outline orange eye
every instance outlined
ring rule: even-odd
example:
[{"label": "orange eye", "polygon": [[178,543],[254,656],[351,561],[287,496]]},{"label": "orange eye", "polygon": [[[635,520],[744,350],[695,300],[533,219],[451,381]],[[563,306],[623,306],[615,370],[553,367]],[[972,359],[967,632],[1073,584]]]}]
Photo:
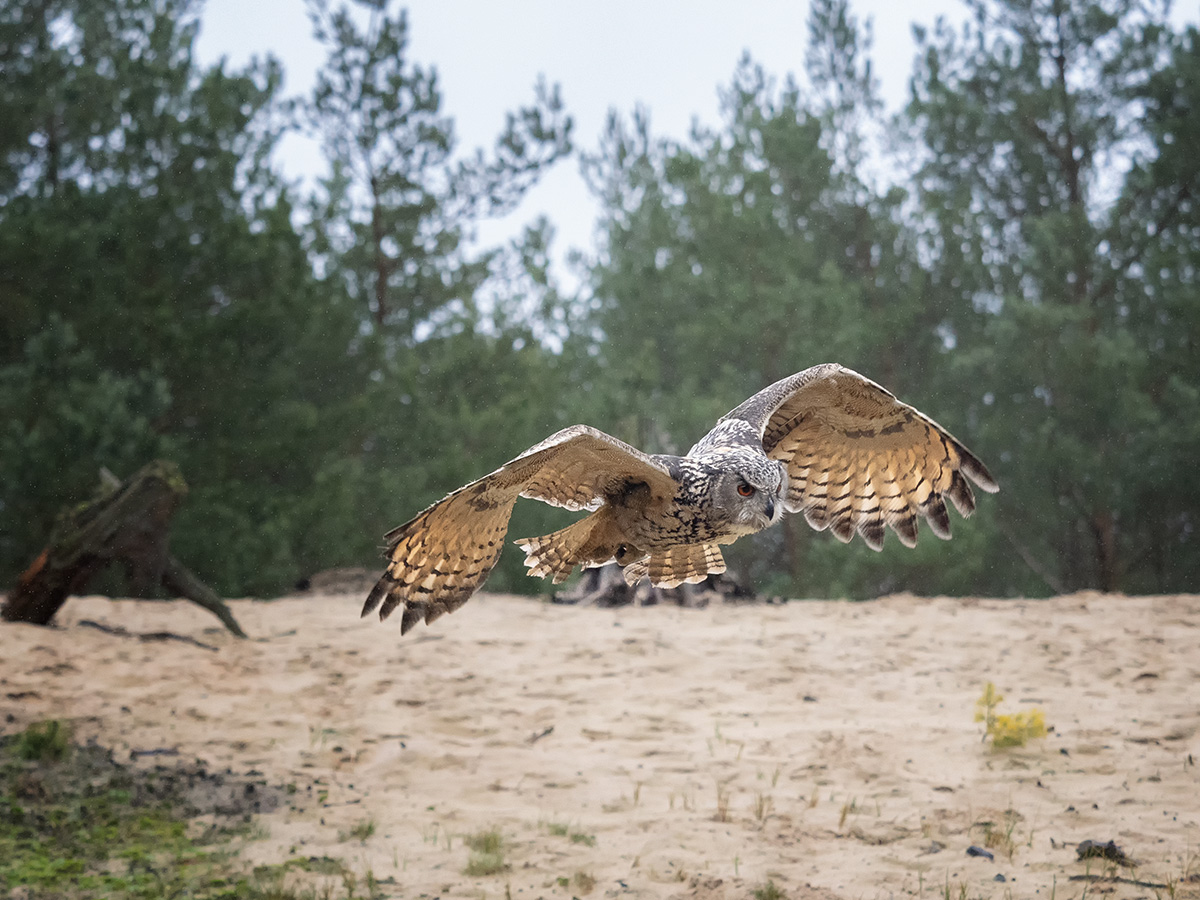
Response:
[{"label": "orange eye", "polygon": [[751,497],[755,492],[755,488],[745,482],[741,482],[737,488],[737,492],[744,497]]}]

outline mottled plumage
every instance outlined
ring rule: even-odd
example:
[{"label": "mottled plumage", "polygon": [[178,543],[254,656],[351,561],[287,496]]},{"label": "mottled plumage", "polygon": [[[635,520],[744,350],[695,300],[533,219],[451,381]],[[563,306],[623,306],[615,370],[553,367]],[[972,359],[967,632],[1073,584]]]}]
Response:
[{"label": "mottled plumage", "polygon": [[674,586],[726,570],[719,547],[776,523],[784,512],[802,512],[813,529],[829,529],[845,543],[857,532],[872,549],[880,549],[888,526],[907,547],[916,544],[918,519],[924,517],[937,537],[951,537],[945,497],[966,517],[975,509],[969,480],[990,493],[999,489],[984,465],[949,433],[875,383],[834,363],[816,366],[767,387],[727,414],[684,456],[650,455],[591,427],[578,425],[562,430],[485,477],[460,488],[386,536],[388,567],[366,600],[363,616],[378,608],[381,620],[403,603],[402,634],[423,618],[426,624],[464,604],[486,579],[499,555],[514,504],[522,496],[590,514],[558,532],[520,541],[531,575],[564,580],[576,566],[621,565],[629,584],[647,576],[655,585]]}]

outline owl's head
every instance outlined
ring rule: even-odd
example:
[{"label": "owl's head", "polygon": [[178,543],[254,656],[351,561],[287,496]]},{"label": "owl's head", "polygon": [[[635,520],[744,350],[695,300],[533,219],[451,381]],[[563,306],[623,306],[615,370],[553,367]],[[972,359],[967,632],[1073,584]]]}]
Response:
[{"label": "owl's head", "polygon": [[728,462],[733,463],[715,480],[714,505],[724,512],[738,533],[748,534],[759,531],[775,523],[782,517],[787,489],[787,473],[783,464],[765,457],[748,455],[740,459],[731,456]]}]

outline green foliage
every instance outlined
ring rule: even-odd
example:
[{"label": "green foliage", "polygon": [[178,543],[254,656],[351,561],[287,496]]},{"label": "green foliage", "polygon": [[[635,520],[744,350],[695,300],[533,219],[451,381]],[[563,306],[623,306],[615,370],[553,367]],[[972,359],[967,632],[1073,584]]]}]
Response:
[{"label": "green foliage", "polygon": [[[410,59],[408,18],[388,0],[309,0],[310,18],[328,58],[307,101],[281,97],[282,69],[269,57],[238,71],[193,60],[199,0],[13,0],[0,7],[0,483],[0,583],[12,580],[42,547],[58,509],[92,494],[100,466],[125,476],[153,457],[175,460],[192,489],[173,530],[172,551],[223,593],[269,595],[324,567],[375,563],[381,533],[563,426],[587,421],[650,451],[683,452],[723,413],[768,382],[830,359],[856,368],[939,420],[988,462],[1003,487],[947,545],[925,536],[914,551],[889,541],[882,554],[811,533],[800,518],[728,549],[728,561],[772,594],[864,597],[886,592],[1032,594],[1086,587],[1147,591],[1184,590],[1200,581],[1194,448],[1200,445],[1199,164],[1200,36],[1170,29],[1162,5],[1073,0],[1052,9],[1011,0],[973,0],[966,30],[922,29],[910,104],[898,121],[884,122],[871,68],[869,32],[846,0],[813,0],[804,64],[809,84],[776,79],[746,57],[721,95],[721,120],[675,140],[654,135],[647,111],[612,117],[584,172],[602,202],[601,245],[578,296],[563,296],[547,273],[552,229],[543,221],[506,247],[474,252],[465,240],[482,218],[507,212],[571,145],[571,123],[557,89],[540,82],[488,149],[463,152],[444,108],[436,69]],[[302,194],[272,169],[272,154],[288,126],[319,137],[331,169],[314,192]],[[563,511],[522,502],[512,516],[513,537],[541,534],[565,524]],[[543,590],[508,551],[488,585],[496,590]],[[884,132],[904,190],[872,180]]]},{"label": "green foliage", "polygon": [[[848,61],[861,58],[861,36],[842,5],[827,2],[814,8],[810,50],[812,69],[820,74],[825,102],[812,101],[790,80],[780,86],[747,57],[737,67],[731,87],[721,93],[723,128],[695,129],[686,143],[652,138],[647,115],[636,112],[631,123],[612,117],[599,154],[586,160],[589,179],[604,202],[605,249],[593,272],[595,320],[602,334],[595,353],[609,368],[602,376],[608,403],[598,421],[616,423],[618,436],[653,451],[682,453],[724,413],[760,388],[809,365],[834,360],[854,368],[936,415],[954,410],[930,384],[924,360],[942,352],[911,236],[898,224],[904,198],[899,192],[876,192],[855,169],[855,154],[837,158],[837,149],[860,146],[861,130],[874,109],[868,74]],[[976,587],[980,572],[966,543],[929,547],[927,538],[916,554],[894,547],[877,556],[858,542],[845,548],[793,517],[780,529],[730,547],[726,558],[737,568],[749,569],[763,589],[802,596],[870,596],[902,587],[925,592]],[[972,434],[949,416],[939,417],[970,445]]]},{"label": "green foliage", "polygon": [[1195,130],[1196,36],[1171,33],[1160,5],[1131,6],[1079,0],[1055,8],[998,0],[971,0],[975,15],[961,34],[945,24],[923,32],[911,104],[891,130],[901,160],[915,159],[914,194],[876,189],[862,173],[867,138],[879,125],[864,36],[846,4],[830,0],[813,5],[806,65],[814,92],[775,83],[747,59],[723,95],[723,124],[715,131],[697,127],[686,142],[654,138],[643,110],[628,122],[614,116],[587,173],[604,206],[605,243],[592,273],[598,356],[609,364],[607,417],[630,442],[679,453],[731,405],[781,375],[830,359],[855,367],[939,420],[989,463],[1003,488],[947,546],[924,539],[914,553],[890,543],[880,555],[810,534],[798,521],[730,549],[729,560],[772,591],[804,595],[867,596],[903,588],[920,593],[1042,593],[1075,589],[1188,590],[1200,565],[1194,517],[1200,487],[1184,447],[1196,447],[1200,377],[1193,361],[1200,338],[1196,277],[1196,162],[1183,148]]},{"label": "green foliage", "polygon": [[[25,49],[52,75],[38,88],[66,110],[85,84],[92,114],[29,120],[28,153],[20,161],[22,177],[13,181],[0,218],[0,251],[5,314],[0,320],[0,370],[7,387],[2,400],[5,451],[0,468],[0,566],[10,575],[35,553],[58,506],[90,494],[101,464],[122,477],[156,455],[176,460],[193,490],[173,532],[173,551],[221,591],[265,591],[287,584],[308,561],[297,557],[293,496],[303,492],[331,453],[344,454],[344,435],[333,429],[357,372],[345,352],[358,324],[333,297],[322,297],[290,217],[290,201],[265,162],[277,130],[279,69],[269,62],[232,75],[219,67],[202,72],[192,61],[196,4],[103,0],[97,3],[17,4],[12,14],[31,29]],[[50,41],[45,34],[52,26],[66,39]]]},{"label": "green foliage", "polygon": [[477,320],[476,296],[487,276],[491,253],[468,260],[462,246],[465,229],[480,216],[509,211],[547,166],[569,151],[571,126],[557,89],[538,83],[534,105],[510,115],[489,160],[480,150],[464,159],[455,157],[454,123],[441,110],[442,100],[435,68],[414,64],[408,57],[407,12],[390,13],[390,0],[354,0],[368,18],[364,28],[350,5],[331,6],[330,0],[307,0],[316,36],[329,54],[306,110],[309,127],[320,137],[332,169],[312,203],[315,249],[332,274],[336,273],[389,348],[406,347],[430,334],[473,327]]},{"label": "green foliage", "polygon": [[980,697],[976,702],[975,721],[985,723],[985,740],[990,740],[993,749],[1000,749],[1024,746],[1029,740],[1044,737],[1047,733],[1043,711],[1036,708],[1010,715],[997,713],[996,708],[1004,698],[996,691],[993,682],[987,682]]},{"label": "green foliage", "polygon": [[[565,424],[548,393],[536,390],[555,379],[556,361],[531,331],[534,316],[519,311],[547,289],[529,278],[544,251],[544,232],[532,232],[520,246],[470,257],[463,246],[463,234],[479,217],[509,210],[547,166],[569,150],[570,126],[556,89],[538,85],[534,104],[511,116],[490,155],[456,156],[453,123],[444,113],[435,70],[408,59],[408,21],[403,11],[393,14],[387,2],[361,3],[370,18],[364,29],[349,7],[313,0],[309,5],[317,36],[329,54],[306,112],[309,125],[321,138],[333,170],[309,205],[314,218],[309,247],[327,274],[326,284],[344,289],[359,318],[369,369],[346,427],[355,437],[353,449],[318,473],[321,505],[305,511],[304,543],[315,548],[335,548],[343,561],[372,557],[381,534],[460,485],[483,474]],[[517,559],[508,554],[490,585],[495,588],[532,590]],[[493,269],[505,269],[504,291],[522,293],[494,297],[489,312],[482,311],[479,298]],[[540,528],[546,512],[518,510],[513,526]]]},{"label": "green foliage", "polygon": [[48,720],[43,722],[32,724],[18,736],[13,746],[13,752],[17,759],[41,762],[54,762],[64,759],[70,754],[71,727],[57,720]]},{"label": "green foliage", "polygon": [[1008,575],[1013,589],[1045,592],[1085,587],[1140,590],[1186,589],[1197,571],[1192,519],[1197,482],[1186,474],[1179,429],[1192,432],[1196,416],[1182,412],[1200,385],[1191,362],[1200,328],[1195,312],[1195,204],[1189,199],[1196,163],[1180,158],[1174,143],[1194,127],[1181,112],[1195,90],[1194,39],[1169,32],[1163,6],[1078,1],[1053,8],[1003,0],[975,0],[975,18],[960,35],[944,25],[924,35],[908,118],[929,151],[917,175],[922,216],[919,222],[933,288],[948,300],[940,325],[953,352],[945,369],[954,403],[976,422],[982,451],[995,447],[993,470],[1004,488],[997,501],[989,566],[1002,567],[1015,551],[1028,568]]},{"label": "green foliage", "polygon": [[167,409],[171,400],[165,380],[150,370],[124,376],[99,365],[93,349],[81,343],[74,328],[52,313],[42,331],[28,338],[20,358],[0,367],[0,507],[0,522],[24,524],[23,530],[0,526],[0,571],[18,571],[45,543],[59,510],[93,493],[101,465],[129,475],[147,459],[170,454],[170,442],[156,432],[155,422]]},{"label": "green foliage", "polygon": [[[323,568],[374,561],[381,533],[447,491],[447,472],[466,481],[544,436],[541,422],[514,435],[499,413],[517,407],[537,415],[514,389],[507,407],[487,403],[491,384],[516,383],[523,359],[536,369],[544,353],[519,319],[485,321],[472,315],[475,294],[497,256],[465,261],[457,237],[472,215],[506,208],[567,146],[568,123],[555,92],[542,88],[536,104],[514,116],[491,158],[457,163],[447,156],[453,142],[433,79],[406,68],[403,16],[377,30],[370,71],[355,70],[349,59],[366,39],[336,14],[337,28],[321,34],[339,48],[321,84],[316,104],[331,132],[347,133],[335,114],[334,87],[349,89],[392,69],[353,115],[378,141],[362,152],[394,163],[372,210],[389,209],[383,243],[397,270],[387,289],[408,299],[423,345],[390,318],[386,334],[371,333],[369,309],[353,285],[355,266],[373,258],[355,256],[357,239],[334,246],[329,234],[352,234],[362,208],[326,203],[306,234],[293,224],[293,196],[267,162],[292,105],[278,96],[281,72],[271,59],[239,72],[201,68],[192,59],[198,4],[141,0],[62,1],[51,5],[17,2],[0,17],[0,57],[22,76],[0,90],[0,119],[17,134],[0,177],[0,581],[14,577],[39,550],[59,509],[91,494],[101,465],[123,477],[154,456],[177,461],[192,490],[172,529],[172,551],[221,592],[264,594],[288,589],[301,577]],[[475,396],[453,412],[494,411],[466,440],[482,444],[477,459],[452,458],[432,440],[442,435],[415,414],[458,392],[450,373],[475,385]],[[407,84],[429,115],[407,117],[386,91]],[[418,248],[425,254],[415,281],[404,280]],[[428,189],[416,199],[400,185],[418,178]],[[494,370],[511,359],[518,368],[512,376]]]}]

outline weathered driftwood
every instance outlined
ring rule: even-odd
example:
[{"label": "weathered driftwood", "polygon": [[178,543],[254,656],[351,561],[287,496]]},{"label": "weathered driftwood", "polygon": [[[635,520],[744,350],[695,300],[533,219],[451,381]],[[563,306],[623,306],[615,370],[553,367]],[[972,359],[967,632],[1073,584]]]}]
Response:
[{"label": "weathered driftwood", "polygon": [[47,625],[72,593],[81,593],[88,582],[103,569],[114,562],[124,565],[133,595],[146,596],[161,584],[172,595],[183,596],[213,613],[235,636],[246,637],[224,602],[170,553],[168,547],[170,520],[188,491],[177,465],[155,460],[122,483],[105,471],[101,490],[94,499],[61,512],[46,547],[20,578],[0,610],[0,619]]},{"label": "weathered driftwood", "polygon": [[690,608],[703,608],[711,602],[752,601],[756,598],[753,592],[726,574],[708,576],[704,581],[694,584],[682,584],[674,588],[653,587],[646,579],[631,587],[626,583],[620,568],[614,564],[584,570],[579,581],[569,589],[555,593],[553,599],[556,603],[610,607],[626,605],[646,606],[661,603],[677,605]]}]

